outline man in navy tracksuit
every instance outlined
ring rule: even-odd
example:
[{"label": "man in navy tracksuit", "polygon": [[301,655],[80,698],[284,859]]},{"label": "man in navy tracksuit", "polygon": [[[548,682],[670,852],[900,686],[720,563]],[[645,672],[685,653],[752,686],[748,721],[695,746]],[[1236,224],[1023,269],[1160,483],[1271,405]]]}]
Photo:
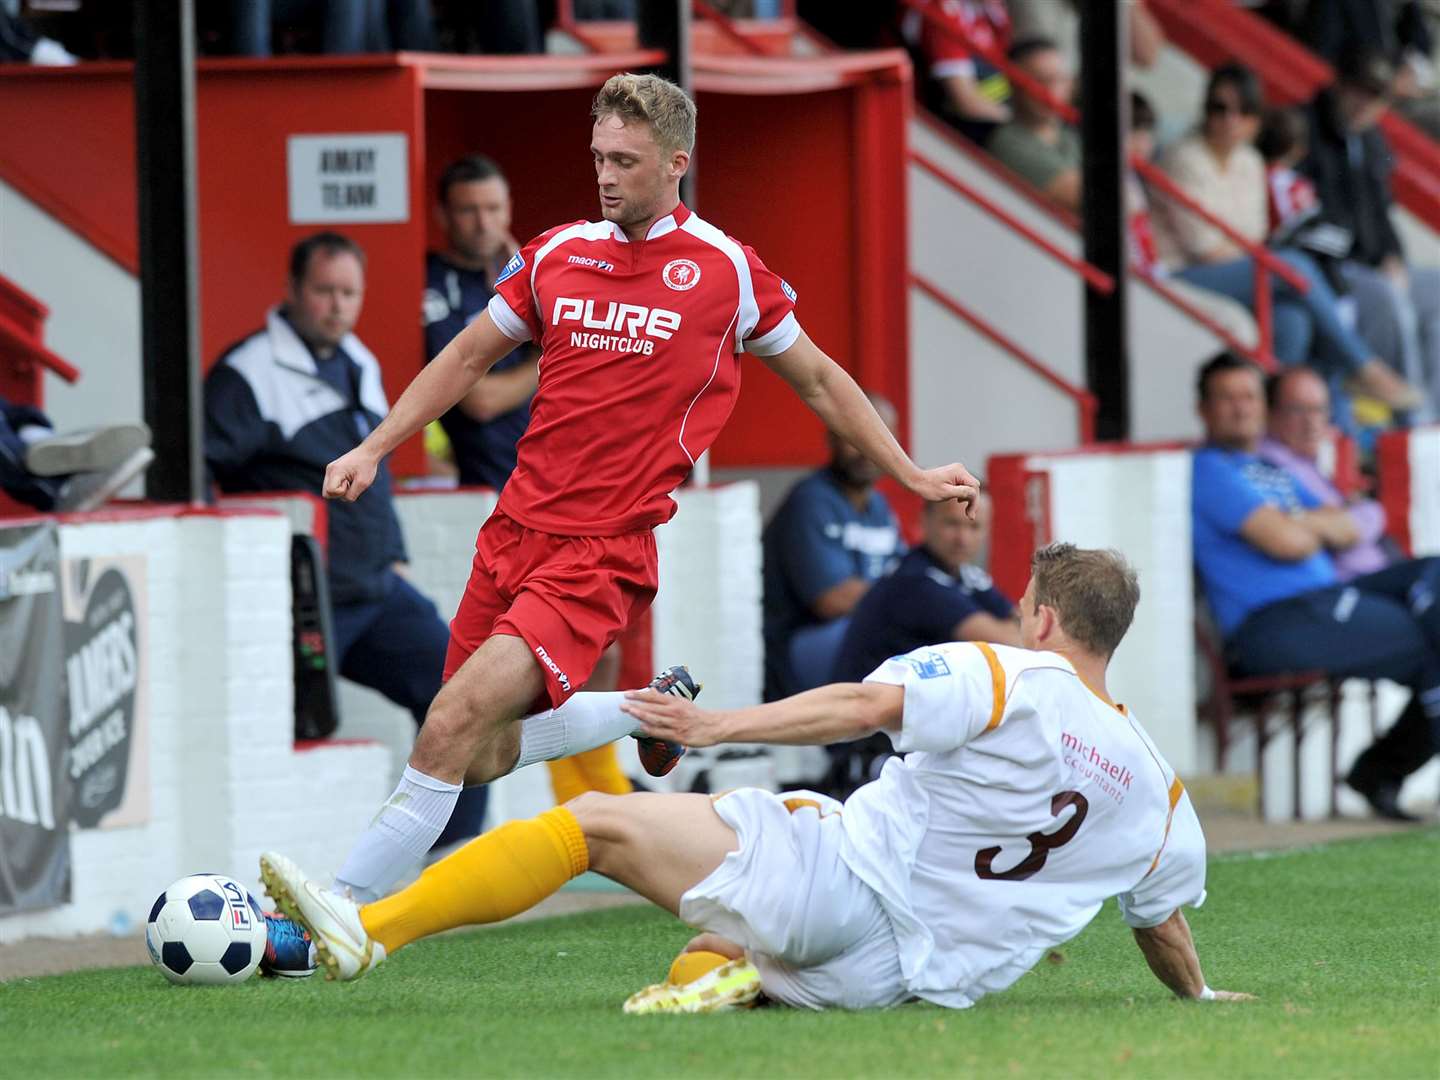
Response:
[{"label": "man in navy tracksuit", "polygon": [[[445,251],[426,254],[426,287],[422,304],[427,361],[434,358],[468,323],[486,309],[497,277],[519,246],[510,233],[512,203],[507,181],[497,165],[483,156],[473,155],[456,160],[443,171],[438,186],[437,216],[446,233]],[[461,485],[490,487],[499,492],[517,463],[516,447],[529,422],[529,404],[538,384],[538,369],[531,347],[523,344],[496,363],[440,421],[451,443]]]},{"label": "man in navy tracksuit", "polygon": [[[376,358],[352,332],[363,303],[364,253],[353,241],[336,233],[320,233],[299,243],[292,252],[286,301],[267,313],[265,326],[227,351],[211,370],[205,385],[205,455],[223,492],[305,491],[320,495],[326,464],[355,447],[389,411]],[[329,533],[327,563],[339,672],[346,678],[376,690],[411,712],[419,725],[441,684],[449,631],[432,604],[396,570],[407,559],[387,468],[383,464],[373,486],[358,501],[327,501]],[[463,795],[436,849],[481,832],[486,789],[472,788]]]}]

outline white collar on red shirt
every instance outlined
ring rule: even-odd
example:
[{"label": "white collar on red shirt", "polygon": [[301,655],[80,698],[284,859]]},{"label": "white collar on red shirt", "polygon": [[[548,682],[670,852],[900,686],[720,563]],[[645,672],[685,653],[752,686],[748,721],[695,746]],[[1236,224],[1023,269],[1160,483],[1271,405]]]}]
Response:
[{"label": "white collar on red shirt", "polygon": [[[646,241],[654,240],[681,227],[686,220],[691,216],[691,211],[682,203],[678,203],[675,209],[669,214],[656,220],[647,232]],[[620,242],[628,244],[629,240],[623,229],[617,224],[611,222],[613,238]]]}]

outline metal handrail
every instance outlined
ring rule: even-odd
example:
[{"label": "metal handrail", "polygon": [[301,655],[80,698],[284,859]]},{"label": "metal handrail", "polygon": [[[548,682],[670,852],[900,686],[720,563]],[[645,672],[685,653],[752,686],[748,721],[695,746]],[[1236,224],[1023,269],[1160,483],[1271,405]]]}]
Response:
[{"label": "metal handrail", "polygon": [[1087,261],[1076,257],[1046,238],[1001,206],[966,183],[920,152],[911,149],[908,159],[920,167],[956,192],[1008,226],[1026,240],[1083,277],[1089,286],[1106,295],[1113,293],[1115,286],[1114,278]]},{"label": "metal handrail", "polygon": [[1089,391],[1062,378],[1043,363],[988,322],[963,305],[935,284],[920,275],[911,272],[908,276],[909,283],[919,289],[934,301],[1006,352],[1035,374],[1062,392],[1074,402],[1079,413],[1081,444],[1088,444],[1094,442],[1096,416],[1098,405],[1096,397]]},{"label": "metal handrail", "polygon": [[705,0],[692,0],[692,12],[697,16],[712,23],[722,35],[752,55],[767,55],[767,50],[741,32],[729,16],[715,8]]}]

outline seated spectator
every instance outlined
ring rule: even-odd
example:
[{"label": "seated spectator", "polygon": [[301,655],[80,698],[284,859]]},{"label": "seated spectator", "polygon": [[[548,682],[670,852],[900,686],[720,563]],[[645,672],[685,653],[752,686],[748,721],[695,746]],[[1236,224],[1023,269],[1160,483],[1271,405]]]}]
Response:
[{"label": "seated spectator", "polygon": [[1011,27],[1005,0],[929,0],[928,8],[934,19],[908,9],[902,23],[903,36],[918,50],[923,71],[932,89],[931,105],[971,140],[982,143],[994,128],[1012,118],[1008,103],[1011,89],[1005,74],[971,48],[971,41],[1003,54],[1010,44]]},{"label": "seated spectator", "polygon": [[1392,167],[1389,145],[1377,125],[1388,104],[1386,94],[1394,69],[1381,53],[1351,49],[1342,56],[1336,84],[1317,98],[1310,111],[1310,153],[1301,168],[1316,184],[1326,220],[1346,229],[1354,238],[1353,248],[1341,268],[1358,305],[1358,332],[1390,367],[1426,392],[1411,403],[1413,422],[1440,420],[1440,267],[1410,265],[1391,217],[1392,201],[1389,178]]},{"label": "seated spectator", "polygon": [[[1020,89],[1014,100],[1014,119],[990,135],[988,150],[999,160],[1067,209],[1078,212],[1081,204],[1081,145],[1079,135],[1047,106]],[[1073,79],[1068,62],[1053,41],[1047,38],[1030,38],[1015,44],[1008,53],[1011,61],[1046,88],[1053,97],[1068,103],[1073,89]]]},{"label": "seated spectator", "polygon": [[988,573],[975,562],[987,546],[991,513],[989,496],[981,496],[973,520],[960,502],[926,503],[923,513],[924,545],[909,552],[892,573],[874,584],[855,607],[833,670],[826,681],[859,682],[886,659],[934,642],[972,640],[1011,645],[1020,644],[1015,604],[996,588]]},{"label": "seated spectator", "polygon": [[[335,233],[318,233],[298,243],[292,251],[286,302],[267,313],[264,327],[229,349],[212,368],[205,382],[205,458],[223,492],[305,491],[320,496],[327,464],[357,446],[388,412],[377,359],[352,332],[363,303],[365,254],[351,239]],[[431,602],[412,586],[401,571],[407,558],[387,465],[381,463],[373,485],[355,501],[327,501],[328,537],[327,567],[339,674],[377,691],[411,713],[418,727],[441,684],[450,633]],[[481,832],[486,789],[467,788],[436,845],[436,851]]]},{"label": "seated spectator", "polygon": [[[1264,164],[1250,140],[1257,134],[1261,90],[1253,72],[1234,64],[1215,69],[1207,89],[1202,129],[1177,144],[1167,156],[1165,168],[1190,197],[1252,243],[1263,243],[1268,232]],[[1327,373],[1353,380],[1359,388],[1395,410],[1413,408],[1420,400],[1415,390],[1383,363],[1355,332],[1344,324],[1335,294],[1311,257],[1291,247],[1274,252],[1307,281],[1304,294],[1273,278],[1273,352],[1284,365],[1312,361]],[[1244,249],[1213,225],[1173,202],[1157,221],[1161,252],[1180,279],[1254,306],[1254,262]]]},{"label": "seated spectator", "polygon": [[[1255,321],[1243,306],[1229,297],[1171,278],[1159,256],[1147,187],[1134,169],[1127,169],[1125,176],[1125,208],[1127,216],[1127,238],[1131,268],[1146,278],[1165,280],[1167,288],[1217,323],[1237,341],[1251,345],[1259,338]],[[1148,99],[1136,92],[1130,94],[1130,125],[1124,149],[1128,158],[1150,161],[1154,153],[1156,114]]]},{"label": "seated spectator", "polygon": [[[897,520],[885,497],[874,488],[881,472],[857,448],[829,433],[830,463],[800,482],[790,491],[764,531],[764,631],[766,651],[765,698],[772,701],[828,680],[852,610],[872,584],[891,570],[904,551]],[[893,428],[896,417],[894,407],[885,398],[871,394],[870,398],[880,416]]]},{"label": "seated spectator", "polygon": [[430,50],[434,45],[429,0],[257,0],[229,0],[230,25],[229,36],[233,55],[267,58],[272,55],[272,31],[276,25],[303,23],[316,27],[322,54],[351,54]]},{"label": "seated spectator", "polygon": [[1326,505],[1286,471],[1264,461],[1258,451],[1265,424],[1263,377],[1258,366],[1225,352],[1208,363],[1199,374],[1199,409],[1208,441],[1194,456],[1192,494],[1194,556],[1200,582],[1225,641],[1227,660],[1238,675],[1253,676],[1319,670],[1337,678],[1387,678],[1410,688],[1413,696],[1397,723],[1356,761],[1346,780],[1384,817],[1407,819],[1397,800],[1402,781],[1440,748],[1440,558],[1408,560],[1342,584],[1331,552],[1353,549],[1360,533],[1345,507]]},{"label": "seated spectator", "polygon": [[18,5],[12,6],[0,2],[0,63],[26,63],[37,66],[69,66],[77,63],[77,58],[59,42],[36,32],[20,15]]},{"label": "seated spectator", "polygon": [[[507,181],[495,162],[476,154],[454,162],[444,170],[439,181],[436,213],[447,238],[445,250],[426,255],[426,285],[422,306],[427,361],[434,358],[490,301],[495,281],[518,246],[510,232],[512,203]],[[501,489],[516,465],[516,445],[529,423],[529,404],[538,384],[538,371],[532,348],[524,344],[499,361],[440,421],[451,445],[461,484]]]},{"label": "seated spectator", "polygon": [[1353,522],[1355,533],[1354,543],[1331,551],[1338,581],[1344,582],[1384,569],[1396,560],[1392,548],[1385,543],[1386,513],[1378,502],[1365,498],[1347,499],[1319,467],[1321,447],[1330,433],[1330,395],[1325,381],[1311,368],[1296,365],[1269,377],[1266,384],[1268,434],[1259,444],[1258,455],[1263,461],[1282,469],[1323,506],[1343,508]]},{"label": "seated spectator", "polygon": [[1267,241],[1273,247],[1295,246],[1309,253],[1324,273],[1328,283],[1336,295],[1345,325],[1354,325],[1354,302],[1348,295],[1349,287],[1340,271],[1339,261],[1349,254],[1354,239],[1347,230],[1324,221],[1318,194],[1312,181],[1296,168],[1309,155],[1308,121],[1304,113],[1294,109],[1271,109],[1265,113],[1255,145],[1265,162],[1269,229]]},{"label": "seated spectator", "polygon": [[1347,50],[1364,49],[1384,55],[1394,64],[1394,74],[1387,87],[1388,95],[1408,120],[1426,129],[1433,138],[1440,138],[1440,104],[1434,60],[1436,43],[1433,27],[1438,10],[1432,1],[1427,14],[1423,0],[1314,0],[1306,5],[1305,19],[1294,30],[1322,57],[1338,68]]},{"label": "seated spectator", "polygon": [[43,512],[81,512],[99,508],[154,461],[149,429],[142,423],[118,424],[57,436],[48,417],[41,410],[0,398],[0,489],[12,498]]}]

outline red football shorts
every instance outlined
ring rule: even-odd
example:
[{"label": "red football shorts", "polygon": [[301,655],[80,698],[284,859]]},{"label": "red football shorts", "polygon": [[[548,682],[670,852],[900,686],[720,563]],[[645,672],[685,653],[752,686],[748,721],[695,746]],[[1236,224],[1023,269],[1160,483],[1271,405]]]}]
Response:
[{"label": "red football shorts", "polygon": [[653,600],[659,583],[655,540],[651,531],[610,537],[569,537],[531,530],[496,509],[479,530],[471,575],[452,623],[444,674],[446,681],[489,636],[503,634],[521,637],[532,650],[544,675],[549,707],[558,707],[589,678],[602,653]]}]

